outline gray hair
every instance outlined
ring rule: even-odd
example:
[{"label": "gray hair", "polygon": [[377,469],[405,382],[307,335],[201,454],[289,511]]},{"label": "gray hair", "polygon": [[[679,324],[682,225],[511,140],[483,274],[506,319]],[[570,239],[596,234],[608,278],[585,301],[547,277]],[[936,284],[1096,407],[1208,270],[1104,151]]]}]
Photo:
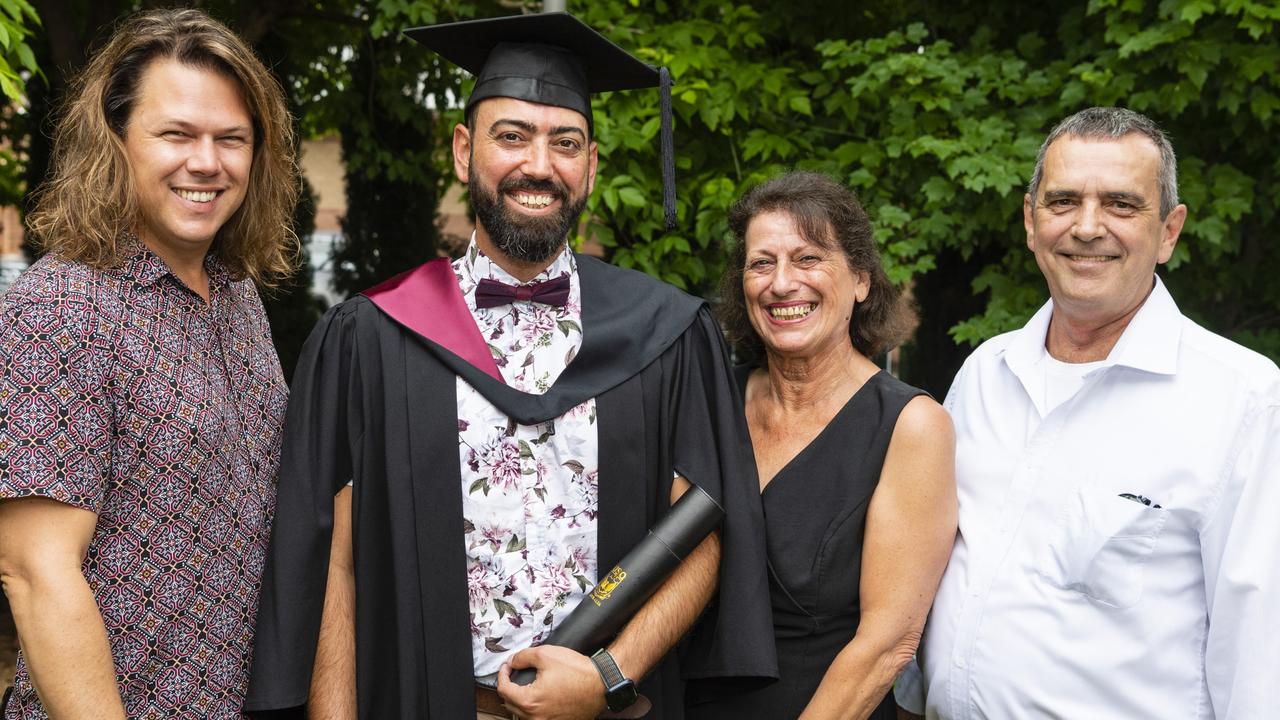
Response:
[{"label": "gray hair", "polygon": [[1169,139],[1156,123],[1144,115],[1125,108],[1109,107],[1092,107],[1073,114],[1057,124],[1040,146],[1033,174],[1027,190],[1033,201],[1037,196],[1038,188],[1043,177],[1045,156],[1050,145],[1064,135],[1093,139],[1118,139],[1133,133],[1143,135],[1152,141],[1159,151],[1160,159],[1157,171],[1157,179],[1160,190],[1160,216],[1163,220],[1178,204],[1176,157]]}]

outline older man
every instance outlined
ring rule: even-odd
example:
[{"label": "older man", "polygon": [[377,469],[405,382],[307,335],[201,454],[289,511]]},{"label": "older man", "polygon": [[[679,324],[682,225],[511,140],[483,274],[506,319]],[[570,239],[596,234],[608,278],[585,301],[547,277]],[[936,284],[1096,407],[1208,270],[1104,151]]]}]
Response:
[{"label": "older man", "polygon": [[260,577],[266,550],[286,390],[255,282],[269,283],[289,270],[295,239],[288,228],[296,191],[291,124],[280,89],[249,48],[229,30],[198,11],[158,11],[129,19],[90,61],[69,96],[55,136],[53,168],[28,222],[48,253],[19,279],[0,302],[0,573],[23,644],[8,718],[238,718],[245,692]]},{"label": "older man", "polygon": [[[478,75],[464,122],[453,130],[453,159],[477,213],[475,235],[460,259],[431,261],[333,309],[310,338],[293,387],[280,482],[280,506],[264,593],[249,709],[274,709],[308,703],[315,717],[453,720],[470,717],[593,718],[606,709],[638,717],[636,685],[653,706],[652,719],[681,716],[680,672],[664,656],[722,584],[702,663],[681,668],[687,678],[775,674],[757,490],[738,396],[731,382],[724,343],[704,303],[647,277],[569,252],[566,242],[597,179],[590,92],[657,85],[660,75],[565,13],[458,23],[410,31],[410,35]],[[716,499],[728,513],[720,534],[697,549],[608,646],[588,656],[541,644],[645,532],[692,483]],[[537,667],[537,680],[523,688],[507,679],[511,668]],[[498,674],[496,691],[474,681]]]},{"label": "older man", "polygon": [[1119,108],[1090,108],[1062,121],[1044,142],[1024,205],[1027,243],[1048,283],[1051,299],[1023,329],[989,340],[967,360],[945,402],[956,423],[961,533],[932,611],[919,657],[924,679],[907,675],[898,684],[899,703],[930,718],[1258,718],[1274,716],[1280,651],[1280,566],[1273,554],[1280,545],[1280,525],[1273,516],[1280,503],[1280,373],[1274,363],[1193,323],[1182,315],[1154,269],[1170,258],[1188,209],[1178,203],[1173,149],[1164,134],[1146,117]]}]

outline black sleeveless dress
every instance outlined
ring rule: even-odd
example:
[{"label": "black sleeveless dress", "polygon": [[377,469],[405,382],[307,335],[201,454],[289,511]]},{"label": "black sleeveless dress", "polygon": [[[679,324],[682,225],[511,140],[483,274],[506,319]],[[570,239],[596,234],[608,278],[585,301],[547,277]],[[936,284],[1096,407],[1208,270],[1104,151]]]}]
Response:
[{"label": "black sleeveless dress", "polygon": [[[882,371],[869,378],[823,430],[773,478],[762,493],[770,577],[770,587],[780,675],[779,681],[760,689],[689,706],[689,720],[754,719],[787,720],[797,717],[805,708],[834,658],[854,636],[860,619],[859,587],[863,536],[868,505],[878,481],[892,433],[901,410],[913,398],[924,393]],[[896,718],[891,692],[870,716],[875,720]],[[743,390],[749,371],[739,367],[737,376]]]}]

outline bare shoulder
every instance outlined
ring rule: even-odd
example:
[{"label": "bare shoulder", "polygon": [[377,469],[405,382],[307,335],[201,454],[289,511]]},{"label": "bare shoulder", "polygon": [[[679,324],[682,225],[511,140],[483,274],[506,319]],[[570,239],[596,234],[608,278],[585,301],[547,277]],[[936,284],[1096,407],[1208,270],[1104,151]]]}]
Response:
[{"label": "bare shoulder", "polygon": [[954,446],[954,428],[949,414],[937,401],[926,395],[920,395],[908,402],[901,412],[895,426],[890,447],[891,454],[895,446],[905,446],[909,448],[921,450],[932,447],[943,447],[950,448]]},{"label": "bare shoulder", "polygon": [[942,488],[954,484],[954,458],[955,434],[950,416],[942,406],[930,397],[922,395],[914,398],[903,409],[894,428],[880,482],[904,489]]}]

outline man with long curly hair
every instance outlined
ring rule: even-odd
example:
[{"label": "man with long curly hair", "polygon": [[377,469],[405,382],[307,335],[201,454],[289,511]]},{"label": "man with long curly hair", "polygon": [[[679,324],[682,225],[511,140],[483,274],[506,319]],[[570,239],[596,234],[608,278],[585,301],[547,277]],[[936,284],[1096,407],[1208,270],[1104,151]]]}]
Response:
[{"label": "man with long curly hair", "polygon": [[5,717],[145,718],[239,718],[247,682],[258,590],[271,519],[286,389],[256,285],[269,286],[289,272],[297,250],[289,219],[298,194],[293,133],[281,90],[244,41],[200,11],[182,10],[140,14],[123,23],[72,85],[57,123],[52,168],[29,218],[30,229],[47,252],[7,293],[0,304],[0,574],[23,642],[15,684]]}]

